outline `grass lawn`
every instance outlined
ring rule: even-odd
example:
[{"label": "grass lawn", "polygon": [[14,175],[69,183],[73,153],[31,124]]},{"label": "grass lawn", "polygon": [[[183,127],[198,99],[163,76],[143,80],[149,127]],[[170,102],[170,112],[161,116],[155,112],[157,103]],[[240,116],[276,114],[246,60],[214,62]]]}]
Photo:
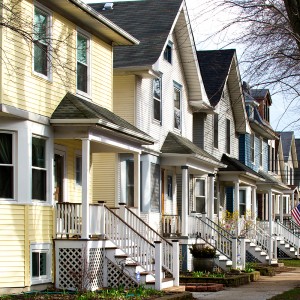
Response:
[{"label": "grass lawn", "polygon": [[300,259],[282,259],[284,260],[279,260],[280,263],[285,263],[283,264],[287,267],[300,267]]}]

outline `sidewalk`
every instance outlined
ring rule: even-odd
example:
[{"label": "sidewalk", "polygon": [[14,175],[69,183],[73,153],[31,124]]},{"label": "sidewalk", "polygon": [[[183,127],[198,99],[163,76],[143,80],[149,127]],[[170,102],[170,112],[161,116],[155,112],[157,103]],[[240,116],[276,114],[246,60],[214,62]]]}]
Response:
[{"label": "sidewalk", "polygon": [[259,281],[253,282],[249,284],[236,287],[225,288],[225,290],[217,292],[206,292],[200,293],[198,292],[192,294],[195,299],[201,299],[210,300],[214,299],[223,300],[265,300],[271,298],[272,296],[280,294],[295,287],[300,286],[300,268],[295,268],[295,270],[281,273],[271,277],[267,276],[261,276]]}]

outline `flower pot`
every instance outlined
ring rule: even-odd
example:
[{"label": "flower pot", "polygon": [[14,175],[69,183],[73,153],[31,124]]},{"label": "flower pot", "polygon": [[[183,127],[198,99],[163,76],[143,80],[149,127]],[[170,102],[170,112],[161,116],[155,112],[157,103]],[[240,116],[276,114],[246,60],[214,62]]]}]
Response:
[{"label": "flower pot", "polygon": [[215,266],[214,258],[195,258],[194,256],[193,261],[193,265],[194,271],[210,272],[211,273],[213,272],[214,264]]}]

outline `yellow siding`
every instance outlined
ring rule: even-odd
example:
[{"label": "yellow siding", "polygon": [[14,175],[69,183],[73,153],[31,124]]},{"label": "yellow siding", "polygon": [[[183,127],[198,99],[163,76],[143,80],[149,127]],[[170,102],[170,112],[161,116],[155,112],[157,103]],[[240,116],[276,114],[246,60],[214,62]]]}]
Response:
[{"label": "yellow siding", "polygon": [[115,162],[116,158],[115,154],[111,153],[98,153],[93,155],[92,159],[93,165],[93,202],[97,204],[97,201],[106,201],[107,206],[115,206],[115,186],[116,182],[115,177],[116,177],[115,170]]},{"label": "yellow siding", "polygon": [[92,58],[92,94],[93,101],[100,105],[101,105],[110,110],[112,110],[112,90],[113,70],[112,65],[113,58],[112,53],[112,47],[98,39],[94,38],[93,37]]},{"label": "yellow siding", "polygon": [[[24,254],[25,244],[25,208],[21,205],[0,205],[1,212],[0,229],[0,288],[9,286],[11,287],[24,286],[25,280],[24,274],[25,270],[25,258]],[[9,276],[9,274],[13,274],[13,276]],[[16,220],[16,222],[12,221]]]},{"label": "yellow siding", "polygon": [[53,207],[16,205],[0,205],[2,216],[0,222],[0,288],[9,287],[24,287],[30,283],[30,243],[37,242],[51,242],[53,237]]},{"label": "yellow siding", "polygon": [[67,193],[68,195],[68,202],[81,202],[81,193],[82,191],[81,186],[76,185],[75,178],[75,157],[77,152],[81,153],[81,141],[77,140],[56,140],[53,142],[57,145],[61,145],[66,147],[66,157],[67,161],[66,165],[67,171],[67,179],[68,185],[67,183],[68,189]]},{"label": "yellow siding", "polygon": [[[15,107],[49,117],[62,99],[68,91],[76,94],[76,25],[72,23],[56,13],[52,14],[52,43],[51,47],[54,49],[52,53],[52,81],[44,79],[33,73],[32,64],[32,45],[25,42],[19,35],[8,29],[3,29],[3,40],[6,62],[3,66],[3,81],[5,85],[2,90],[3,94],[2,102]],[[91,76],[92,88],[91,95],[93,101],[104,106],[110,110],[112,106],[112,47],[104,42],[94,37],[91,37]],[[33,29],[29,25],[33,12],[32,1],[20,1],[21,8],[24,18],[28,19],[28,30],[30,33]]]},{"label": "yellow siding", "polygon": [[120,116],[135,126],[135,117],[134,119],[135,113],[135,76],[132,75],[128,76],[114,76],[113,89],[113,112]]}]

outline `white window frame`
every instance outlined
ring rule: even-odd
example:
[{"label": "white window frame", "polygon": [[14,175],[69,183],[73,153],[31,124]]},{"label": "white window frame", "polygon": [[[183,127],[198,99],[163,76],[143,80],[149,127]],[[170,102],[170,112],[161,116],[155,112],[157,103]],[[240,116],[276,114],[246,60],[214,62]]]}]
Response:
[{"label": "white window frame", "polygon": [[[49,174],[48,169],[48,152],[47,145],[48,143],[47,138],[35,135],[32,135],[31,140],[31,156],[32,154],[32,144],[33,138],[35,138],[40,139],[45,141],[45,165],[43,168],[39,167],[33,166],[33,162],[31,158],[31,197],[32,201],[37,202],[43,203],[47,203],[49,199],[48,198],[48,178]],[[32,178],[32,174],[34,169],[37,170],[41,170],[46,171],[46,181],[45,200],[38,199],[34,199],[32,193],[32,184],[33,186]]]},{"label": "white window frame", "polygon": [[231,120],[228,118],[226,118],[226,142],[225,140],[226,146],[225,144],[226,149],[226,153],[230,154],[231,152]]},{"label": "white window frame", "polygon": [[[77,28],[76,37],[76,90],[77,94],[89,98],[91,94],[91,43],[91,35],[87,32],[81,29],[82,28]],[[86,63],[87,69],[87,92],[82,91],[77,88],[77,82],[78,84],[77,75],[77,65],[78,61],[77,58],[78,54],[77,47],[78,47],[77,43],[78,39],[78,35],[82,36],[87,39],[87,65]]]},{"label": "white window frame", "polygon": [[[174,129],[180,132],[181,132],[182,128],[182,121],[183,123],[182,116],[182,86],[176,82],[174,80],[173,85],[173,103],[174,109],[173,118],[174,116],[173,125]],[[178,92],[179,92],[179,109],[175,107],[175,93]],[[177,112],[179,114],[180,122],[179,128],[178,129],[175,125],[175,116]]]},{"label": "white window frame", "polygon": [[[34,28],[34,23],[35,9],[41,10],[43,13],[47,14],[47,23],[48,21],[47,30],[47,37],[49,41],[48,40],[47,47],[47,77],[43,74],[36,71],[35,72],[34,61],[34,46],[35,46],[33,42],[32,46],[32,69],[34,74],[40,77],[49,81],[52,81],[53,78],[52,73],[52,40],[51,42],[52,34],[52,16],[53,14],[51,10],[50,10],[46,7],[36,1],[34,2],[33,11],[33,26]],[[33,31],[34,33],[34,29],[33,27]]]},{"label": "white window frame", "polygon": [[[165,47],[163,54],[164,60],[171,64],[172,64],[173,60],[173,43],[172,41],[168,41],[167,45]],[[167,56],[166,58],[166,53],[168,49],[168,53],[171,55],[168,55],[168,58]],[[171,56],[170,57],[169,59],[169,56]]]},{"label": "white window frame", "polygon": [[[52,247],[51,243],[31,243],[30,248],[30,272],[31,284],[40,284],[52,282]],[[33,263],[32,258],[32,254],[34,253],[46,253],[46,275],[44,275],[37,277],[33,277],[32,272]]]},{"label": "white window frame", "polygon": [[261,138],[259,139],[260,143],[260,165],[262,168],[263,164],[263,139]]},{"label": "white window frame", "polygon": [[[76,151],[75,154],[74,168],[75,172],[74,171],[75,175],[75,183],[76,187],[82,187],[82,174],[83,176],[82,171],[82,155],[80,151]],[[80,173],[81,178],[81,182],[80,185],[77,181],[77,158],[80,158],[81,160],[81,171],[80,169],[81,175]]]},{"label": "white window frame", "polygon": [[[214,148],[218,149],[219,147],[219,113],[218,115],[217,113],[213,115],[213,142]],[[216,127],[217,125],[217,129]]]},{"label": "white window frame", "polygon": [[[155,122],[160,122],[158,123],[162,124],[162,78],[160,75],[160,77],[153,79],[153,118]],[[160,119],[155,118],[155,102],[159,102],[160,104]],[[157,97],[155,93],[155,84],[158,79],[160,86],[160,98]]]},{"label": "white window frame", "polygon": [[10,164],[1,164],[1,166],[9,166],[13,168],[13,187],[12,191],[13,197],[11,198],[0,198],[0,202],[2,200],[6,200],[10,201],[15,200],[16,196],[16,184],[17,186],[16,179],[16,144],[17,146],[16,140],[16,136],[15,132],[5,131],[6,130],[1,130],[0,133],[7,134],[11,134],[12,136],[12,163]]},{"label": "white window frame", "polygon": [[[194,210],[198,213],[204,213],[202,212],[197,211],[197,198],[201,199],[199,200],[204,200],[205,213],[207,208],[206,206],[207,198],[206,200],[207,192],[207,188],[206,179],[204,178],[197,177],[196,179],[195,177],[195,182],[194,195],[194,199],[195,203]],[[196,194],[196,185],[197,181],[199,181],[203,182],[204,191],[204,195]]]},{"label": "white window frame", "polygon": [[253,132],[250,136],[250,159],[253,164],[255,164],[255,135]]}]

